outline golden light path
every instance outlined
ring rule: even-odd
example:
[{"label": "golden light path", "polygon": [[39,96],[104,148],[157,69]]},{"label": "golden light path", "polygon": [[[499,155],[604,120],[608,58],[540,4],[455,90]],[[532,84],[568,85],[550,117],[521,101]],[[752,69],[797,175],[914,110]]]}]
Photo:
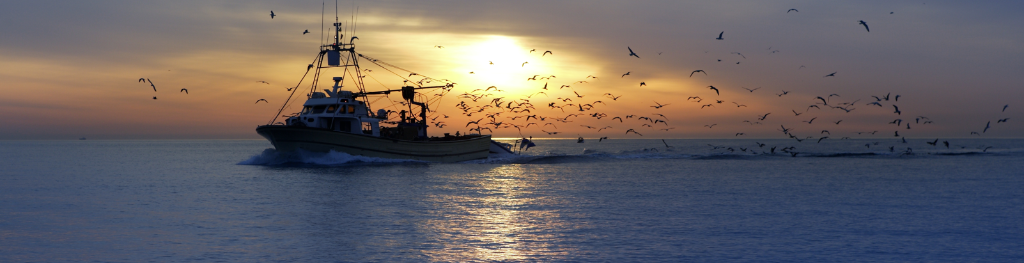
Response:
[{"label": "golden light path", "polygon": [[448,196],[434,196],[432,202],[447,205],[436,209],[447,215],[442,219],[428,221],[424,227],[431,233],[436,234],[441,247],[423,252],[430,257],[432,261],[459,262],[480,260],[487,261],[518,261],[539,256],[564,256],[569,254],[571,249],[552,247],[551,241],[556,239],[552,230],[576,227],[561,219],[557,212],[538,209],[555,200],[535,197],[536,180],[542,180],[540,173],[526,171],[519,165],[504,165],[480,174],[466,174],[466,189],[463,194]]}]

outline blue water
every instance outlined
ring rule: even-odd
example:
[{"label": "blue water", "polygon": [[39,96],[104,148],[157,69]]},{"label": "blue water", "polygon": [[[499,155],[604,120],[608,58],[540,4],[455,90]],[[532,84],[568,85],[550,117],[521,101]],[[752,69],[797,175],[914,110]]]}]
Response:
[{"label": "blue water", "polygon": [[355,157],[340,153],[278,153],[262,140],[120,141],[0,141],[0,262],[100,261],[104,262],[183,261],[384,262],[463,261],[694,262],[751,261],[758,262],[943,261],[1021,262],[1024,252],[1024,140],[950,139],[951,147],[927,145],[924,140],[826,140],[821,142],[785,140],[666,140],[628,140],[588,141],[580,145],[573,140],[540,140],[521,157],[444,164]]}]

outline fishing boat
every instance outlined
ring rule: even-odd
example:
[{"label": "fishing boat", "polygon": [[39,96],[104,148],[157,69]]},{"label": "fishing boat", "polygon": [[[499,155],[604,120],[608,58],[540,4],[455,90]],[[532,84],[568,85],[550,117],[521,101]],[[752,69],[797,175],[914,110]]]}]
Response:
[{"label": "fishing boat", "polygon": [[[367,91],[363,82],[364,72],[358,63],[362,60],[383,67],[389,72],[405,71],[398,67],[356,52],[354,41],[359,39],[354,36],[345,41],[340,23],[335,22],[333,43],[321,45],[319,54],[309,66],[303,79],[312,74],[306,99],[299,112],[286,116],[281,115],[292,101],[303,82],[297,85],[292,94],[269,123],[256,127],[256,132],[271,142],[278,151],[294,151],[299,149],[317,152],[334,151],[363,156],[397,159],[407,159],[438,162],[455,162],[488,158],[489,154],[512,154],[508,146],[491,140],[491,135],[475,134],[445,134],[439,137],[428,136],[428,112],[430,108],[429,98],[418,93],[427,89],[441,97],[455,86],[453,82],[425,77],[419,81],[404,80],[400,89],[388,89],[376,91]],[[370,97],[388,96],[393,93],[401,93],[402,107],[408,107],[398,112],[381,108],[374,111],[370,103]],[[320,76],[327,75],[329,70],[341,75],[332,77],[334,85],[329,89],[317,90]],[[440,82],[444,85],[423,86],[423,83]],[[282,123],[277,121],[279,117],[286,117]],[[409,72],[409,77],[419,74]]]}]

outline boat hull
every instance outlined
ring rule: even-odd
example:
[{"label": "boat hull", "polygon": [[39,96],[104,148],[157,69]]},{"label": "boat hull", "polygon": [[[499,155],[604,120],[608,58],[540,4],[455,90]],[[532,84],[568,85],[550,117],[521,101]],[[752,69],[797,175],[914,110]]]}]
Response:
[{"label": "boat hull", "polygon": [[257,127],[256,132],[271,142],[278,151],[293,151],[297,149],[318,152],[334,151],[363,156],[396,159],[407,159],[438,162],[455,162],[487,158],[490,150],[491,139],[489,135],[466,137],[450,140],[434,140],[414,141],[393,139],[314,128],[277,125],[266,125]]}]

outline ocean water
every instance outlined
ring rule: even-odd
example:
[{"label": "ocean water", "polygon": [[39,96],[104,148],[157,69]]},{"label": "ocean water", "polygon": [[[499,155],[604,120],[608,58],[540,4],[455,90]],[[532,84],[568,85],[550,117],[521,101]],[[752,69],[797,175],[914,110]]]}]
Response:
[{"label": "ocean water", "polygon": [[1019,262],[1024,260],[1024,139],[950,139],[950,147],[927,144],[925,140],[806,140],[606,140],[589,139],[581,145],[574,140],[539,140],[521,156],[456,163],[429,163],[357,157],[341,153],[279,153],[263,140],[71,141],[0,141],[0,262],[178,262],[182,261],[275,262],[512,262],[524,261],[617,262],[966,262]]}]

